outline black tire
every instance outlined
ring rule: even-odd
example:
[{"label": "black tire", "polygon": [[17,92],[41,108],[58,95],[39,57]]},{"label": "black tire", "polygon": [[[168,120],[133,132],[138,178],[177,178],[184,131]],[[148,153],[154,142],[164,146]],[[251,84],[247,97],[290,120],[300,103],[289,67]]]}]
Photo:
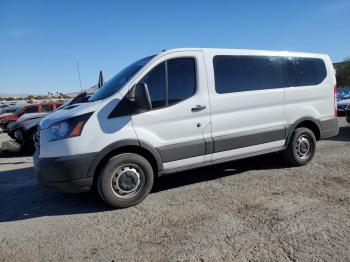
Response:
[{"label": "black tire", "polygon": [[35,145],[33,137],[36,131],[36,129],[28,131],[28,135],[27,133],[26,136],[23,131],[23,138],[24,140],[22,142],[22,149],[26,152],[30,153],[34,153],[35,151]]},{"label": "black tire", "polygon": [[154,179],[154,175],[152,167],[148,161],[142,156],[132,153],[123,153],[109,159],[100,172],[97,179],[97,187],[100,197],[110,206],[118,208],[124,208],[136,205],[144,200],[150,192],[153,186]]},{"label": "black tire", "polygon": [[283,153],[285,160],[292,165],[296,166],[300,166],[308,164],[313,158],[315,154],[316,148],[316,139],[314,134],[311,130],[307,128],[302,127],[296,129],[293,133],[286,150]]}]

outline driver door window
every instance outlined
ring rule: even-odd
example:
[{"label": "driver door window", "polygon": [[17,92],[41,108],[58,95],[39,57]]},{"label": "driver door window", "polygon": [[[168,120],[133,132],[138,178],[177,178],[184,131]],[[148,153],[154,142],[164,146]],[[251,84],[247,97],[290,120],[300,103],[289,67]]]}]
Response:
[{"label": "driver door window", "polygon": [[148,87],[151,99],[153,109],[169,106],[184,100],[190,97],[195,93],[196,87],[196,75],[195,62],[193,58],[180,58],[169,60],[158,65],[149,72],[140,82],[146,83]]},{"label": "driver door window", "polygon": [[165,66],[165,62],[160,64],[151,70],[140,82],[143,82],[147,84],[149,91],[151,99],[152,104],[152,108],[154,109],[166,106],[166,85]]}]

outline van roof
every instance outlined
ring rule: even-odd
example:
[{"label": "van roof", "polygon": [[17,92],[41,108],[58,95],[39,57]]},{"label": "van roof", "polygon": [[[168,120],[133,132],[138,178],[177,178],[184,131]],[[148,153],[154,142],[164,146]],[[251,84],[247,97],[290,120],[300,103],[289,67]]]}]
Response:
[{"label": "van roof", "polygon": [[220,53],[224,52],[226,53],[233,52],[237,53],[238,52],[248,53],[255,54],[264,54],[268,55],[269,53],[274,54],[276,55],[276,51],[279,55],[284,56],[312,56],[316,57],[327,56],[327,54],[308,52],[301,52],[282,50],[267,50],[247,49],[239,49],[219,48],[176,48],[174,49],[164,50],[162,53],[166,54],[167,53],[179,52],[184,51],[199,51],[216,52],[220,52]]}]

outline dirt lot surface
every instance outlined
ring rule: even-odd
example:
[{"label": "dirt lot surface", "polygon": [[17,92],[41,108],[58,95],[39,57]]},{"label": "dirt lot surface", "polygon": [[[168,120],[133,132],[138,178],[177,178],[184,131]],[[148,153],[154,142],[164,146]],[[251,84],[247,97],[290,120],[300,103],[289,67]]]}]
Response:
[{"label": "dirt lot surface", "polygon": [[[350,126],[341,118],[341,127],[339,137],[319,142],[315,159],[308,166],[291,168],[282,163],[277,154],[228,163],[172,175],[159,179],[151,195],[142,203],[136,207],[120,210],[112,210],[104,205],[93,193],[69,195],[53,192],[39,186],[33,169],[31,157],[5,153],[0,157],[0,261],[35,261],[66,260],[79,261],[83,260],[116,261],[221,261],[244,260],[309,261],[350,261]],[[8,139],[5,135],[0,134],[0,142]]]}]

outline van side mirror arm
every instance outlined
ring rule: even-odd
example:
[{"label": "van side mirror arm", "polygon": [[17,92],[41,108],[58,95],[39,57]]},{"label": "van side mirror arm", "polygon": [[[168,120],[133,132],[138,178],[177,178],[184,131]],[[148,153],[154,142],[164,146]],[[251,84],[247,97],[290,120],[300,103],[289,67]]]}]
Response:
[{"label": "van side mirror arm", "polygon": [[148,87],[146,83],[145,83],[142,82],[135,85],[132,91],[134,99],[135,109],[135,111],[139,113],[148,111],[152,109],[152,105]]}]

